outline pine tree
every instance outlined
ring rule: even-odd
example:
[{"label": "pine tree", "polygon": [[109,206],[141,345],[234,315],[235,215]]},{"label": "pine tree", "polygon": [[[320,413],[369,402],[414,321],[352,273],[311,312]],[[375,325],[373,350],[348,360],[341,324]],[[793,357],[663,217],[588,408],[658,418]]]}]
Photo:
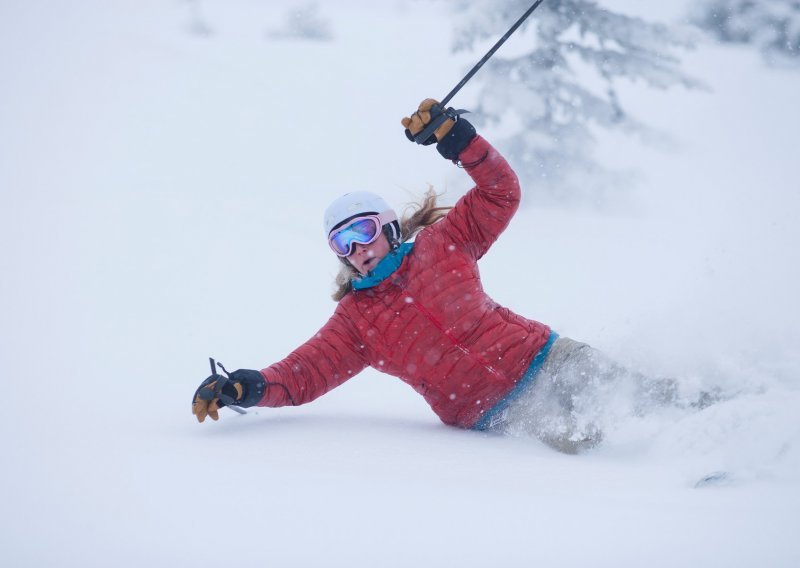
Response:
[{"label": "pine tree", "polygon": [[[599,164],[594,157],[594,128],[618,130],[631,134],[646,132],[646,127],[626,111],[615,88],[620,80],[641,81],[653,88],[666,89],[679,85],[693,89],[701,85],[681,70],[680,61],[673,53],[677,48],[691,47],[691,38],[664,25],[613,12],[587,0],[546,0],[520,30],[529,46],[521,55],[504,55],[501,49],[474,79],[481,84],[475,119],[479,124],[500,123],[513,134],[495,142],[512,159],[521,178],[539,187],[538,196],[548,194],[556,199],[578,196],[590,199],[619,182],[620,176]],[[465,0],[459,4],[454,50],[472,49],[478,41],[498,38],[531,5],[531,0],[511,0],[500,3],[487,0]]]},{"label": "pine tree", "polygon": [[725,43],[750,44],[759,49],[767,62],[776,65],[800,67],[800,0],[704,0],[693,9],[692,20],[718,40]]}]

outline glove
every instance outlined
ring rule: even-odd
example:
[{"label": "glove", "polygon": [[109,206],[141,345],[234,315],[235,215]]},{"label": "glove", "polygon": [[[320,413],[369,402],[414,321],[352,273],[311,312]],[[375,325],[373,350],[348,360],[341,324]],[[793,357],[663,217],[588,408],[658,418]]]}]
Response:
[{"label": "glove", "polygon": [[[448,118],[436,129],[431,137],[424,141],[422,145],[428,145],[437,142],[437,150],[444,157],[453,161],[457,161],[460,154],[476,135],[476,130],[470,122],[459,116],[455,118]],[[405,117],[400,121],[406,129],[406,135],[411,141],[434,119],[444,112],[437,101],[433,99],[426,99],[420,103],[417,111],[410,117]]]},{"label": "glove", "polygon": [[203,381],[194,394],[192,405],[192,412],[201,424],[208,415],[215,421],[219,419],[218,409],[230,404],[246,408],[257,404],[263,396],[266,388],[266,382],[259,371],[242,369],[230,373],[228,377],[217,374],[212,375]]},{"label": "glove", "polygon": [[[418,134],[430,123],[432,118],[440,115],[443,112],[437,101],[429,98],[422,101],[419,106],[417,111],[410,117],[404,117],[401,121],[402,125],[408,130],[407,135],[412,140]],[[456,121],[452,119],[448,119],[434,131],[433,137],[425,141],[423,145],[428,145],[441,140],[451,129],[455,125]]]}]

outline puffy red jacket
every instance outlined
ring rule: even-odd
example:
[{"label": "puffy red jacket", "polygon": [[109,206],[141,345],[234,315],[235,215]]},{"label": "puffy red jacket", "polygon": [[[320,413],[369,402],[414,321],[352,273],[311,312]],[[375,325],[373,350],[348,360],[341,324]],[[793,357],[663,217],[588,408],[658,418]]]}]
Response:
[{"label": "puffy red jacket", "polygon": [[259,405],[275,407],[308,403],[359,373],[368,365],[401,379],[421,394],[444,423],[470,429],[487,411],[511,391],[550,336],[550,327],[517,315],[493,301],[482,288],[477,262],[508,224],[519,205],[520,191],[517,177],[503,157],[484,139],[477,135],[458,157],[476,184],[441,221],[420,231],[412,248],[392,275],[373,287],[348,293],[338,304],[333,316],[314,336],[283,360],[261,371],[268,385]]}]

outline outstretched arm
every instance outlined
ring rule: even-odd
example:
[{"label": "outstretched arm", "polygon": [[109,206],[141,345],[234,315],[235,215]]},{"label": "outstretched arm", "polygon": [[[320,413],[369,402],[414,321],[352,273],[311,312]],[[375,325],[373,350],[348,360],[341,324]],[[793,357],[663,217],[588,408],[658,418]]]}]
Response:
[{"label": "outstretched arm", "polygon": [[357,335],[351,321],[338,306],[336,311],[326,324],[311,338],[284,359],[260,371],[266,386],[264,393],[256,405],[275,407],[308,403],[343,383],[363,370],[368,364],[363,351],[364,347]]},{"label": "outstretched arm", "polygon": [[215,372],[202,383],[193,396],[192,411],[201,424],[208,415],[215,421],[219,418],[218,410],[227,405],[249,407],[257,405],[274,407],[303,404],[311,401],[341,384],[365,368],[367,364],[363,351],[363,346],[343,310],[339,307],[319,332],[283,360],[261,371],[242,369],[234,371],[226,378]]}]

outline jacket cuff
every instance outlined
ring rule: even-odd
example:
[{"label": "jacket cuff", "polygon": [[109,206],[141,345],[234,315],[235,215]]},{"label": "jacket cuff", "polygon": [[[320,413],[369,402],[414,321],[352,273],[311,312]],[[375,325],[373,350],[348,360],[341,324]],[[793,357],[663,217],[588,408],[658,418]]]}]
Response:
[{"label": "jacket cuff", "polygon": [[468,145],[476,135],[476,131],[474,127],[470,122],[463,118],[459,117],[449,132],[437,145],[438,152],[445,158],[451,160],[456,161],[461,153]]},{"label": "jacket cuff", "polygon": [[244,385],[244,397],[235,405],[245,408],[254,406],[263,398],[266,388],[266,382],[262,374],[258,371],[254,370],[241,369],[230,373],[231,379],[239,381]]}]

